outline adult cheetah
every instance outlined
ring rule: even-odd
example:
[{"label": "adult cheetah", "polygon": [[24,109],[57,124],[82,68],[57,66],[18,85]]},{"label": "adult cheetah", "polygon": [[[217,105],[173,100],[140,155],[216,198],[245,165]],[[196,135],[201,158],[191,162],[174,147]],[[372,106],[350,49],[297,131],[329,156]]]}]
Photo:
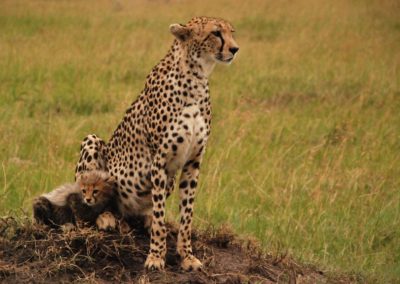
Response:
[{"label": "adult cheetah", "polygon": [[[104,150],[104,141],[93,135],[88,136],[82,144],[81,157],[77,167],[77,172],[98,167],[107,167],[109,172],[117,179],[119,195],[119,207],[122,214],[127,217],[138,215],[148,216],[151,221],[151,236],[150,251],[144,266],[149,269],[163,269],[165,265],[166,244],[165,209],[165,201],[173,189],[176,173],[182,169],[179,186],[180,202],[180,224],[177,243],[177,251],[182,260],[181,267],[185,270],[197,270],[203,265],[193,254],[191,244],[191,228],[193,212],[193,206],[198,179],[200,166],[210,132],[211,110],[208,82],[208,78],[217,62],[230,63],[239,49],[233,37],[233,27],[225,20],[206,17],[195,17],[185,25],[179,24],[170,24],[170,31],[175,37],[173,44],[166,56],[155,66],[147,77],[144,89],[128,109]],[[98,160],[105,159],[106,164]]]}]

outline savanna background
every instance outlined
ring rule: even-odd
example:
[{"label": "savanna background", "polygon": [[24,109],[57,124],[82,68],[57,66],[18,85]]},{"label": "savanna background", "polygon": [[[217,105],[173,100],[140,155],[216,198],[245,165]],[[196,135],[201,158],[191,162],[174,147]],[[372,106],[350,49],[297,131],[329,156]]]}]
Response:
[{"label": "savanna background", "polygon": [[[287,253],[304,263],[312,263],[327,271],[360,275],[364,282],[394,283],[400,279],[400,3],[395,0],[318,1],[314,0],[284,1],[160,1],[32,1],[2,0],[0,7],[0,215],[30,213],[32,198],[62,183],[72,181],[81,139],[91,132],[107,140],[120,120],[125,110],[141,91],[146,75],[168,50],[173,39],[167,28],[172,22],[184,23],[196,15],[217,16],[232,21],[241,50],[231,66],[217,66],[209,81],[213,106],[213,128],[202,170],[195,211],[195,226],[202,227],[227,223],[239,234],[256,237],[266,250],[273,253]],[[170,220],[177,219],[177,192],[169,200],[168,213]]]}]

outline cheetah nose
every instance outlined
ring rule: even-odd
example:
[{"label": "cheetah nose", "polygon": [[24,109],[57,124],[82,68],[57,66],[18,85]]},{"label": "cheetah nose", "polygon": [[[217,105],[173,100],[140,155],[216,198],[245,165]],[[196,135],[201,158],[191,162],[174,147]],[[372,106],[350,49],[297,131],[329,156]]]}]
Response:
[{"label": "cheetah nose", "polygon": [[91,198],[86,198],[85,201],[86,199],[86,203],[90,203],[91,202]]},{"label": "cheetah nose", "polygon": [[234,55],[239,49],[239,47],[233,47],[229,48],[229,51]]}]

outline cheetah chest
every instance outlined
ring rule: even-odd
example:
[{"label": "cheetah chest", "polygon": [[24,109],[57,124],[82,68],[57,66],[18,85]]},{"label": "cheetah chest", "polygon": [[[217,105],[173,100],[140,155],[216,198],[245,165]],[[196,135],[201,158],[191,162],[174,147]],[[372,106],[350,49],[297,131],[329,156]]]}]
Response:
[{"label": "cheetah chest", "polygon": [[185,107],[180,117],[178,117],[177,122],[173,126],[174,132],[173,130],[169,137],[169,143],[172,139],[172,144],[167,156],[167,169],[170,175],[174,175],[177,171],[183,167],[187,161],[194,159],[201,154],[207,141],[207,126],[198,106],[196,105],[190,105],[192,106]]}]

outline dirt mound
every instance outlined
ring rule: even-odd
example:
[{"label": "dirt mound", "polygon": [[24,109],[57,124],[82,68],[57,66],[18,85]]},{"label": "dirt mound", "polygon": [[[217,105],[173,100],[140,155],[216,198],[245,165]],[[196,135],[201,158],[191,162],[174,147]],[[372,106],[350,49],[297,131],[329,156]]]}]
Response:
[{"label": "dirt mound", "polygon": [[78,229],[65,233],[60,230],[49,229],[39,226],[28,221],[19,222],[12,218],[2,218],[0,222],[0,282],[64,282],[77,281],[98,283],[119,282],[150,283],[306,283],[347,283],[349,279],[331,279],[313,267],[301,266],[288,257],[275,257],[263,254],[256,244],[250,241],[241,240],[225,229],[216,230],[212,229],[201,232],[193,232],[193,244],[195,255],[204,263],[204,271],[184,273],[179,267],[179,256],[175,253],[176,233],[175,226],[169,224],[167,266],[164,272],[148,272],[142,269],[148,249],[149,235],[141,229],[126,235],[109,232],[100,232],[91,228]]}]

